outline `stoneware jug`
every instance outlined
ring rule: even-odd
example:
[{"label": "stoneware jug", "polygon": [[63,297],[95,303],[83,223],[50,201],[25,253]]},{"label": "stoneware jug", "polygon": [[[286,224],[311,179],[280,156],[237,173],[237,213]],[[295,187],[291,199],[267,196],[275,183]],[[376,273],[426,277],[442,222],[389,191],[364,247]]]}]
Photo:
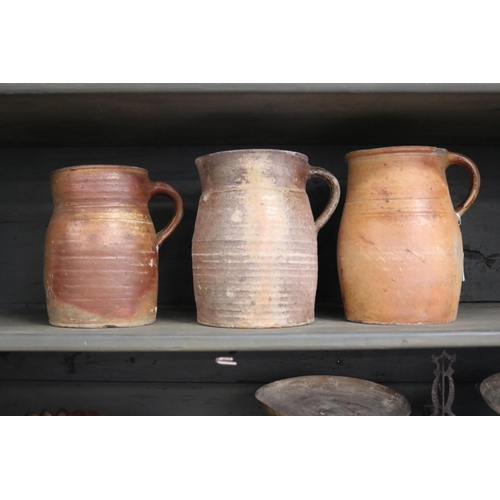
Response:
[{"label": "stoneware jug", "polygon": [[[201,157],[196,160],[202,184],[202,191],[196,220],[192,247],[194,286],[198,322],[211,326],[245,328],[268,328],[300,325],[313,322],[318,267],[317,256],[317,232],[330,218],[338,203],[340,190],[336,178],[326,170],[310,166],[306,156],[295,152],[265,149],[253,149],[220,152]],[[320,177],[328,183],[331,193],[327,207],[315,222],[306,192],[306,181],[313,177]]]},{"label": "stoneware jug", "polygon": [[[387,324],[432,324],[452,322],[456,319],[463,275],[463,249],[460,227],[461,217],[477,197],[480,181],[478,169],[470,159],[462,155],[433,147],[409,146],[355,151],[347,154],[348,180],[345,205],[339,231],[337,256],[340,282],[346,318],[356,322]],[[446,177],[446,169],[453,164],[464,166],[470,178],[470,190],[464,201],[453,208]]]},{"label": "stoneware jug", "polygon": [[[179,193],[167,183],[150,181],[146,170],[136,167],[108,165],[88,165],[63,168],[52,172],[51,179],[54,211],[48,227],[45,246],[44,281],[46,293],[49,322],[56,326],[90,328],[113,326],[127,327],[152,323],[156,320],[158,280],[158,248],[178,226],[183,214],[183,205]],[[148,200],[159,194],[170,196],[175,203],[175,215],[168,226],[156,234],[148,208]]]}]

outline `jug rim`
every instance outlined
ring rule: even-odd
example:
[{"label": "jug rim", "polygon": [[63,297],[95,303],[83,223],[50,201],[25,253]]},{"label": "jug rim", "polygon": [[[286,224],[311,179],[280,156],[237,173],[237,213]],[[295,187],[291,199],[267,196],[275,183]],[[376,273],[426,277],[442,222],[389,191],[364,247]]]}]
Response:
[{"label": "jug rim", "polygon": [[91,170],[104,169],[114,168],[115,169],[140,171],[148,173],[146,169],[139,167],[126,165],[108,164],[87,164],[83,165],[77,165],[69,166],[61,168],[51,171],[50,176],[64,171],[75,170],[83,170],[87,169]]},{"label": "jug rim", "polygon": [[309,162],[309,158],[305,154],[298,152],[294,151],[277,149],[267,148],[250,148],[248,149],[240,149],[228,150],[220,151],[203,155],[195,159],[195,163],[197,164],[199,160],[209,157],[213,156],[226,154],[231,153],[248,153],[265,152],[284,153],[290,155],[297,156],[302,159],[307,163]]},{"label": "jug rim", "polygon": [[395,146],[391,147],[387,147],[357,150],[350,152],[345,156],[345,162],[355,158],[387,154],[400,153],[418,153],[423,154],[427,153],[432,154],[447,154],[447,149],[430,146]]}]

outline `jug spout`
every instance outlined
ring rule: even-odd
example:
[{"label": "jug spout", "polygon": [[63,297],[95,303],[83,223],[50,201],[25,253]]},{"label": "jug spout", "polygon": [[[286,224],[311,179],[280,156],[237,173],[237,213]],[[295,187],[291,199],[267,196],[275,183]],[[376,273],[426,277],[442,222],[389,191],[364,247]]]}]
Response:
[{"label": "jug spout", "polygon": [[300,153],[290,151],[267,149],[244,149],[218,152],[200,157],[195,160],[199,172],[203,193],[218,190],[264,188],[281,188],[304,189],[306,184],[309,171],[307,156]]},{"label": "jug spout", "polygon": [[[314,304],[317,281],[317,232],[328,219],[337,205],[339,193],[338,183],[331,173],[319,168],[309,166],[307,157],[295,152],[263,149],[228,151],[207,155],[196,160],[203,187],[196,219],[192,248],[194,287],[198,322],[213,326],[243,328],[269,328],[301,325],[314,321]],[[322,177],[329,185],[332,192],[331,198],[323,213],[315,223],[305,188],[307,178]]]}]

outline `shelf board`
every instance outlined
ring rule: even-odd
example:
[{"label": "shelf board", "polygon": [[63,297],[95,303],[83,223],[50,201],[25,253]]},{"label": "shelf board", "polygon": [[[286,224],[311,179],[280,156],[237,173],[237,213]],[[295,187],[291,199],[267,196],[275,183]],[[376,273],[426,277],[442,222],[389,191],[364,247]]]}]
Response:
[{"label": "shelf board", "polygon": [[0,351],[209,351],[220,352],[235,351],[352,350],[477,347],[500,346],[500,303],[465,303],[460,305],[459,316],[456,322],[442,325],[391,326],[365,325],[344,321],[338,310],[330,309],[318,312],[316,321],[312,324],[300,327],[276,329],[231,329],[207,327],[196,323],[194,311],[162,311],[156,323],[144,327],[97,329],[73,329],[52,327],[48,323],[45,311],[37,310],[12,310],[0,312]]},{"label": "shelf board", "polygon": [[450,144],[497,144],[500,140],[500,84],[0,84],[0,147],[92,146],[247,145],[257,146],[287,144],[350,144],[379,145],[418,144],[445,147]]},{"label": "shelf board", "polygon": [[355,93],[363,92],[392,93],[410,92],[435,93],[454,93],[458,92],[479,93],[498,92],[500,87],[499,83],[252,83],[138,83],[9,83],[0,83],[0,94],[62,94],[99,93],[209,93],[232,92],[236,93],[247,92],[270,93]]}]

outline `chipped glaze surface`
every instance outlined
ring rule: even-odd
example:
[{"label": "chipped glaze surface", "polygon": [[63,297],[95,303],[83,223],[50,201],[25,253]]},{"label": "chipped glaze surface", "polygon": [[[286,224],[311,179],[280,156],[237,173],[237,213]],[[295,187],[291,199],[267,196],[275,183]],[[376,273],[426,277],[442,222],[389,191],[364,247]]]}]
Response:
[{"label": "chipped glaze surface", "polygon": [[[134,167],[107,165],[91,165],[66,168],[54,171],[51,176],[54,211],[47,231],[45,247],[44,280],[49,321],[54,326],[93,328],[111,326],[136,326],[152,323],[156,320],[158,280],[158,248],[179,224],[183,214],[182,201],[179,194],[169,184],[149,181],[147,170]],[[169,226],[156,234],[148,209],[148,200],[159,194],[167,195],[175,201],[176,213]]]},{"label": "chipped glaze surface", "polygon": [[313,375],[280,380],[266,385],[257,390],[255,396],[266,413],[272,416],[408,416],[412,410],[406,398],[392,389],[382,385],[366,380],[348,377],[323,375]]},{"label": "chipped glaze surface", "polygon": [[[198,322],[212,326],[245,328],[267,328],[303,325],[314,321],[314,304],[317,282],[317,231],[327,222],[338,203],[339,187],[335,177],[326,170],[309,166],[307,157],[299,153],[275,150],[237,150],[212,154],[196,159],[202,185],[202,193],[199,203],[192,248],[194,285]],[[313,176],[322,178],[329,183],[332,195],[327,207],[315,223],[305,189],[307,180]]]},{"label": "chipped glaze surface", "polygon": [[[437,148],[409,146],[351,152],[345,157],[348,162],[348,185],[345,205],[340,225],[338,241],[338,268],[346,318],[351,321],[386,324],[432,324],[452,322],[456,319],[463,275],[463,251],[459,217],[467,210],[477,197],[480,181],[479,173],[474,163],[466,157]],[[450,196],[445,171],[452,164],[459,164],[467,170],[470,178],[470,190],[465,200],[454,209]]]}]

